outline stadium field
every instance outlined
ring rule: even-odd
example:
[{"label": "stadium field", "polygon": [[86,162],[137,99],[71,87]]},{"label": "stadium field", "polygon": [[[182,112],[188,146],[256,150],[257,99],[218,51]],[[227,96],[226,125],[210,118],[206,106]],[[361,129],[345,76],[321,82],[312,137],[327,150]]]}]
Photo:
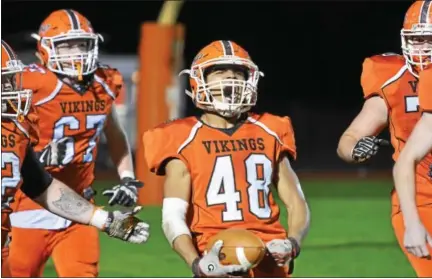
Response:
[{"label": "stadium field", "polygon": [[[372,180],[368,179],[326,180],[302,180],[303,187],[311,208],[312,215],[310,232],[303,246],[302,254],[296,264],[294,277],[411,277],[415,275],[397,244],[391,228],[389,193],[391,189],[391,180],[379,179]],[[141,216],[150,223],[152,235],[148,243],[140,246],[126,243],[101,235],[101,250],[100,277],[191,277],[191,273],[188,268],[183,262],[171,249],[167,243],[160,227],[161,213],[161,207],[147,207],[142,211]],[[54,265],[50,260],[46,267],[44,275],[48,277],[56,277]],[[105,182],[99,182],[95,187],[102,189],[113,184]],[[98,201],[103,205],[104,197],[99,197]],[[283,221],[286,215],[283,211]]]}]

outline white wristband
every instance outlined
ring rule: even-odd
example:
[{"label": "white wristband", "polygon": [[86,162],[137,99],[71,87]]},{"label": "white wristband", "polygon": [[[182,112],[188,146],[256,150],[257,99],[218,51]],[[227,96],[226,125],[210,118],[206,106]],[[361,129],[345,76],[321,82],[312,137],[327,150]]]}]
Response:
[{"label": "white wristband", "polygon": [[101,230],[103,230],[107,221],[109,213],[107,211],[97,208],[99,209],[96,209],[90,221],[89,225],[93,226]]},{"label": "white wristband", "polygon": [[122,171],[119,175],[121,180],[122,179],[126,177],[129,177],[135,179],[135,175],[133,171],[127,170]]}]

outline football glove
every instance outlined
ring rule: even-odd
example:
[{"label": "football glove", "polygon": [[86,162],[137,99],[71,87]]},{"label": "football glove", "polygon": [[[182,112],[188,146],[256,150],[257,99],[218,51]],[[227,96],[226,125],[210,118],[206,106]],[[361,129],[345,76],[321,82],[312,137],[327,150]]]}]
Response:
[{"label": "football glove", "polygon": [[137,243],[137,244],[146,242],[149,237],[149,225],[133,215],[137,213],[142,209],[139,205],[132,210],[124,211],[116,211],[108,213],[108,217],[103,230],[111,237],[117,238],[131,243]]},{"label": "football glove", "polygon": [[296,239],[290,237],[287,239],[275,239],[271,241],[266,243],[267,249],[274,259],[278,266],[283,266],[294,259],[299,256],[300,252],[300,247]]},{"label": "football glove", "polygon": [[219,239],[213,246],[208,253],[201,258],[195,259],[192,265],[192,270],[195,277],[229,277],[234,273],[243,273],[247,272],[247,267],[240,265],[224,265],[220,264],[219,255],[221,249],[223,245],[223,241]]},{"label": "football glove", "polygon": [[136,202],[138,197],[138,192],[137,188],[141,188],[144,184],[140,181],[129,177],[124,177],[126,178],[122,178],[120,184],[115,186],[111,189],[106,190],[101,194],[110,198],[108,202],[109,205],[114,205],[116,204],[124,206],[129,207],[133,206]]},{"label": "football glove", "polygon": [[360,139],[356,144],[353,149],[352,154],[352,158],[357,162],[363,162],[369,159],[373,156],[377,154],[378,151],[381,146],[387,146],[391,143],[388,141],[384,139],[380,139],[374,136],[368,136]]},{"label": "football glove", "polygon": [[63,166],[63,163],[66,157],[67,145],[69,142],[73,142],[73,138],[69,137],[65,137],[58,140],[54,140],[44,147],[42,151],[38,153],[40,163],[45,167],[52,166]]}]

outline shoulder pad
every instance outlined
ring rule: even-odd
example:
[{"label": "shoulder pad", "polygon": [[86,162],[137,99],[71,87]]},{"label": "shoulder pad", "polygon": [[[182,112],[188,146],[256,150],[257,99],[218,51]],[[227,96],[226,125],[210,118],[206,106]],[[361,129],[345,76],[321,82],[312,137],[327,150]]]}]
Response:
[{"label": "shoulder pad", "polygon": [[265,113],[260,115],[258,114],[251,114],[252,118],[260,122],[272,132],[276,134],[278,138],[277,139],[280,144],[280,153],[288,153],[294,160],[297,155],[296,151],[295,136],[291,120],[287,115],[283,117],[274,115],[269,113]]},{"label": "shoulder pad", "polygon": [[145,132],[143,136],[143,141],[145,158],[150,170],[151,171],[159,175],[165,175],[165,164],[172,158],[183,160],[183,156],[180,154],[179,149],[188,138],[194,125],[199,122],[193,121],[190,117],[171,121],[168,123],[163,123]]},{"label": "shoulder pad", "polygon": [[361,84],[363,89],[364,96],[366,99],[375,96],[381,96],[381,88],[388,80],[396,75],[406,64],[404,57],[400,55],[391,55],[387,56],[379,55],[374,55],[376,56],[369,57],[364,60],[362,68],[361,80]]}]

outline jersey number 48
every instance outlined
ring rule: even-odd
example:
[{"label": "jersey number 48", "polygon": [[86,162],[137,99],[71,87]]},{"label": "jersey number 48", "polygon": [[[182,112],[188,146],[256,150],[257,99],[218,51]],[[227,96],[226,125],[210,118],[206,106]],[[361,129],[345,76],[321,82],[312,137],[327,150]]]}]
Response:
[{"label": "jersey number 48", "polygon": [[216,158],[212,174],[206,195],[207,206],[224,205],[225,209],[222,213],[222,221],[226,222],[235,221],[240,221],[244,220],[243,212],[246,208],[241,209],[237,206],[246,198],[249,211],[259,219],[266,219],[271,217],[271,210],[269,202],[270,187],[272,175],[272,161],[263,154],[252,154],[244,161],[244,171],[248,185],[247,190],[247,197],[241,197],[241,193],[236,189],[236,174],[239,170],[234,170],[232,159],[230,155],[220,156]]}]

